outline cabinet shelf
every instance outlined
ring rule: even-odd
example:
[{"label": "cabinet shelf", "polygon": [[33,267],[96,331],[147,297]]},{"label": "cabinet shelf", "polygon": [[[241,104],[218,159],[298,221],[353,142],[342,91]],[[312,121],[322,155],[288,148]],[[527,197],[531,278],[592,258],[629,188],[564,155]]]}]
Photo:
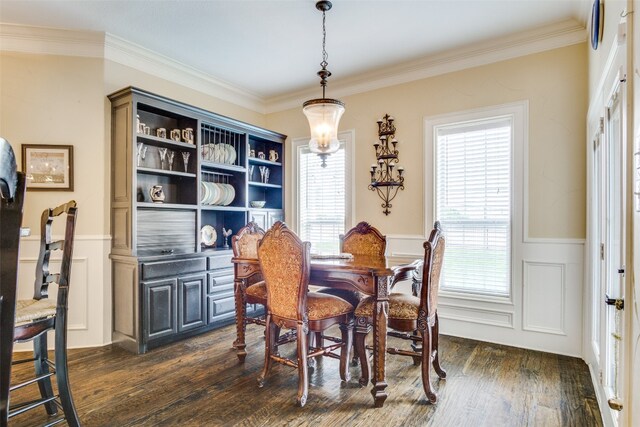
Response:
[{"label": "cabinet shelf", "polygon": [[201,165],[203,169],[219,169],[236,172],[240,172],[243,173],[247,171],[245,167],[228,164],[213,162],[202,160]]},{"label": "cabinet shelf", "polygon": [[257,182],[249,182],[249,185],[252,186],[256,187],[273,188],[281,189],[282,187],[282,185],[273,184]]},{"label": "cabinet shelf", "polygon": [[249,157],[249,163],[254,164],[268,165],[281,167],[282,163],[276,161],[272,161],[264,159],[260,159],[256,157]]},{"label": "cabinet shelf", "polygon": [[195,178],[196,176],[195,174],[176,171],[165,170],[161,169],[141,167],[137,167],[138,174],[140,173],[155,175],[175,176]]},{"label": "cabinet shelf", "polygon": [[136,205],[139,208],[143,208],[166,209],[179,209],[194,210],[198,207],[196,205],[188,204],[164,203],[142,202],[137,202]]},{"label": "cabinet shelf", "polygon": [[200,205],[200,209],[202,210],[213,211],[226,211],[243,212],[247,210],[247,208],[243,207],[222,206],[216,205]]},{"label": "cabinet shelf", "polygon": [[153,143],[154,146],[163,146],[169,148],[195,150],[197,145],[184,142],[171,140],[169,139],[157,137],[152,135],[142,134],[137,134],[138,140],[144,140]]}]

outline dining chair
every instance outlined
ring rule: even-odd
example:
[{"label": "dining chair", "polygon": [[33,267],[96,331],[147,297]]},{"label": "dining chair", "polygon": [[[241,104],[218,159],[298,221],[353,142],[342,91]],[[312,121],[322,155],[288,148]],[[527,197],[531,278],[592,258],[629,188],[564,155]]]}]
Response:
[{"label": "dining chair", "polygon": [[[257,304],[263,306],[266,311],[267,299],[267,294],[266,285],[259,270],[245,278],[235,280],[235,292],[240,294],[240,298],[236,298],[236,301],[243,301],[236,308],[236,326],[238,329],[238,336],[243,338],[234,342],[234,347],[239,350],[244,350],[244,340],[247,323],[265,326],[265,316],[261,315],[257,316],[247,316],[247,304]],[[258,260],[258,246],[265,233],[263,229],[254,222],[249,222],[236,233],[232,238],[232,248],[234,257]],[[277,330],[278,346],[295,340],[295,333],[288,333],[281,336]],[[244,361],[247,353],[239,352],[238,355],[240,361]]]},{"label": "dining chair", "polygon": [[[310,242],[303,242],[282,222],[278,221],[264,236],[258,247],[258,258],[267,289],[267,305],[265,359],[263,370],[258,378],[259,387],[263,387],[273,361],[298,369],[298,381],[297,404],[303,407],[307,400],[309,382],[308,375],[308,360],[313,357],[326,356],[340,359],[340,376],[343,381],[349,381],[348,361],[352,340],[354,307],[349,303],[335,296],[308,291],[310,271]],[[293,360],[280,356],[276,344],[276,334],[277,328],[295,329],[297,333],[297,359]],[[342,339],[327,346],[307,348],[307,333],[321,332],[336,324],[340,327]],[[334,352],[340,348],[340,355]]]},{"label": "dining chair", "polygon": [[[437,395],[431,385],[430,370],[432,365],[438,377],[442,379],[446,378],[446,372],[441,366],[439,360],[438,342],[439,336],[439,323],[437,309],[439,284],[445,249],[445,237],[440,223],[436,221],[428,239],[423,245],[425,250],[424,261],[422,272],[422,284],[419,297],[401,293],[392,293],[389,297],[388,326],[391,330],[387,335],[408,340],[414,343],[421,343],[421,347],[413,347],[412,351],[389,347],[386,349],[389,354],[408,356],[412,357],[415,364],[421,364],[423,388],[428,399],[431,403],[436,403]],[[371,297],[366,297],[358,305],[355,312],[357,325],[366,324],[367,328],[356,329],[355,340],[359,355],[362,375],[359,383],[364,386],[369,382],[370,374],[369,359],[365,342],[367,334],[371,329],[375,299]]]},{"label": "dining chair", "polygon": [[4,139],[0,137],[0,300],[0,425],[5,426],[8,421],[8,414],[14,327],[19,245],[25,190],[25,176],[23,172],[18,172],[14,153],[9,143]]},{"label": "dining chair", "polygon": [[[35,362],[35,377],[10,388],[14,390],[37,383],[41,398],[37,400],[12,404],[9,408],[9,418],[43,405],[50,416],[58,415],[58,408],[62,408],[63,416],[49,424],[53,424],[65,420],[69,426],[79,426],[80,424],[73,401],[68,375],[67,352],[68,297],[69,293],[75,227],[77,216],[76,202],[72,200],[53,209],[44,209],[41,218],[41,228],[40,251],[36,266],[33,298],[28,300],[18,300],[16,304],[14,342],[33,342],[33,358],[14,360],[13,365],[29,362]],[[52,240],[52,230],[54,221],[65,219],[64,240]],[[54,331],[54,362],[48,358],[47,331]],[[62,256],[56,273],[52,273],[52,251],[62,250]],[[55,301],[48,297],[49,285],[53,283],[57,284],[57,296]],[[51,379],[52,375],[56,375],[58,395],[54,395]]]},{"label": "dining chair", "polygon": [[[339,236],[341,253],[349,253],[353,255],[367,255],[367,256],[384,258],[386,247],[386,237],[381,234],[377,229],[365,221],[359,223],[345,234]],[[334,288],[324,288],[317,291],[321,293],[337,296],[351,303],[354,307],[358,305],[363,296],[360,292],[353,290]]]}]

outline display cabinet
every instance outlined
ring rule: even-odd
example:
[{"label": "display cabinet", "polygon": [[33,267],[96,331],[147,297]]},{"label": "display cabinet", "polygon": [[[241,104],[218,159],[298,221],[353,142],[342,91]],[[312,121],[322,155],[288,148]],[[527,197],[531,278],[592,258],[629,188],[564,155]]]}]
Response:
[{"label": "display cabinet", "polygon": [[228,245],[231,234],[256,217],[265,229],[283,216],[284,150],[285,135],[264,129],[134,88],[128,87],[109,96],[112,105],[111,200],[112,269],[114,317],[112,341],[138,354],[163,344],[233,322],[234,314],[232,253]]}]

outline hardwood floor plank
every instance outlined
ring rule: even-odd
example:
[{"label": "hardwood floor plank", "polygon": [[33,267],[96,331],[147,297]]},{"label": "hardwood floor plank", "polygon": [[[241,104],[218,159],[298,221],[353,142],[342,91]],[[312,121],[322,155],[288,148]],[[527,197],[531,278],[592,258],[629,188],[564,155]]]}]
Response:
[{"label": "hardwood floor plank", "polygon": [[[262,368],[264,349],[263,329],[249,326],[247,336],[248,355],[244,364],[238,362],[231,344],[235,336],[235,326],[225,328],[151,351],[143,355],[132,355],[117,347],[71,350],[69,368],[73,395],[81,421],[86,426],[234,426],[251,427],[274,426],[438,426],[601,426],[601,419],[587,367],[583,360],[454,337],[440,336],[441,364],[447,372],[447,380],[432,380],[440,398],[437,405],[428,404],[422,386],[420,366],[413,366],[411,357],[387,356],[387,377],[389,397],[382,409],[374,409],[369,386],[363,388],[358,385],[359,367],[350,367],[351,381],[345,384],[339,380],[339,360],[324,358],[310,372],[309,400],[304,408],[296,408],[297,370],[276,364],[262,389],[257,386],[257,377]],[[44,410],[36,410],[12,419],[10,426],[32,426],[47,420]],[[12,402],[37,397],[37,386],[12,394]],[[27,364],[14,368],[14,381],[25,377],[31,366]],[[279,349],[284,356],[295,357],[294,344]],[[400,340],[389,338],[393,346],[407,346]]]}]

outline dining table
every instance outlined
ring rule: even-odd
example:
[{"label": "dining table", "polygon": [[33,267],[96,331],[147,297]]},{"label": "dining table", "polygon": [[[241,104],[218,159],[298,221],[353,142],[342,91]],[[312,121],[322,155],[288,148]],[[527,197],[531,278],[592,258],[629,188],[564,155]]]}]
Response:
[{"label": "dining table", "polygon": [[[372,394],[375,407],[382,407],[387,397],[386,366],[386,351],[388,303],[391,286],[401,280],[413,278],[415,290],[418,275],[414,274],[420,263],[417,262],[391,267],[388,257],[375,257],[357,254],[349,256],[326,256],[316,257],[312,255],[310,262],[310,284],[316,286],[329,287],[353,290],[375,297],[372,328],[373,332]],[[262,278],[258,259],[235,257],[231,260],[234,265],[237,338],[234,342],[238,357],[242,362],[247,355],[245,341],[246,307],[244,295],[245,288],[253,282]],[[355,328],[366,332],[368,325],[365,319],[357,319]]]}]

